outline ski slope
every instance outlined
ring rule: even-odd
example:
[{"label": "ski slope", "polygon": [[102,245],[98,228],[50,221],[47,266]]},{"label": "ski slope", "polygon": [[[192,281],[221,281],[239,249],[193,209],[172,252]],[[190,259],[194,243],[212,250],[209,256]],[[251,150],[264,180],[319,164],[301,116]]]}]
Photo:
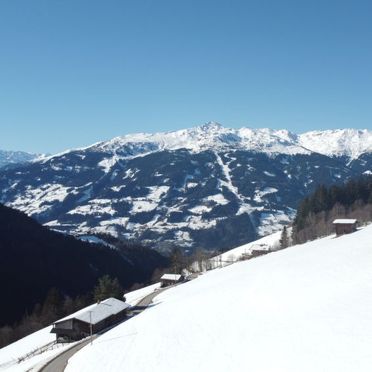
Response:
[{"label": "ski slope", "polygon": [[328,237],[211,271],[194,280],[163,292],[156,297],[154,305],[144,312],[113,329],[94,341],[93,345],[85,347],[70,359],[66,372],[108,372],[124,370],[130,372],[168,371],[187,372],[194,371],[232,372],[236,371],[263,372],[371,372],[372,361],[372,225],[352,234],[338,238]]}]

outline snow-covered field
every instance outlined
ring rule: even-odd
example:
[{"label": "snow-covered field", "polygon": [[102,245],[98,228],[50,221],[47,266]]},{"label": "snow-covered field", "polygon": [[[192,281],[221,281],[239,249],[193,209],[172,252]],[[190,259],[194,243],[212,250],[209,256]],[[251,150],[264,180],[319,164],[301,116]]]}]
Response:
[{"label": "snow-covered field", "polygon": [[129,303],[131,306],[135,306],[142,298],[150,294],[160,288],[161,284],[160,282],[149,286],[144,287],[139,289],[125,294],[125,302]]},{"label": "snow-covered field", "polygon": [[372,225],[352,234],[337,238],[329,237],[208,272],[195,280],[165,291],[155,298],[154,305],[139,315],[113,329],[94,341],[92,346],[85,347],[71,358],[67,367],[66,372],[127,371],[131,372],[158,371],[193,371],[308,372],[371,372],[372,361]]},{"label": "snow-covered field", "polygon": [[274,251],[279,249],[280,245],[281,231],[279,231],[252,242],[245,244],[241,246],[225,252],[210,259],[213,268],[216,267],[226,266],[231,264],[239,260],[245,255],[249,255],[253,250],[268,251]]}]

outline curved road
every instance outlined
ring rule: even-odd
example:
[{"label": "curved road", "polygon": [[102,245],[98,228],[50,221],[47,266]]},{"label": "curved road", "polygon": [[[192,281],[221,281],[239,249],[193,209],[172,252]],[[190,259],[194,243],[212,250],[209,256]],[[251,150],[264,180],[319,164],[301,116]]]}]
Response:
[{"label": "curved road", "polygon": [[[87,339],[83,341],[65,351],[58,355],[40,370],[40,372],[63,372],[65,369],[67,365],[69,359],[78,351],[85,346],[90,343],[90,339]],[[94,335],[93,334],[93,339],[94,339],[98,336]]]},{"label": "curved road", "polygon": [[[39,372],[63,372],[67,365],[69,359],[77,352],[85,346],[90,343],[90,338],[88,338],[76,345],[58,355],[44,366]],[[133,315],[137,315],[146,309],[157,295],[169,287],[165,288],[159,289],[141,299],[135,306],[131,308]],[[96,334],[97,335],[93,335],[93,339],[97,338],[100,335]]]}]

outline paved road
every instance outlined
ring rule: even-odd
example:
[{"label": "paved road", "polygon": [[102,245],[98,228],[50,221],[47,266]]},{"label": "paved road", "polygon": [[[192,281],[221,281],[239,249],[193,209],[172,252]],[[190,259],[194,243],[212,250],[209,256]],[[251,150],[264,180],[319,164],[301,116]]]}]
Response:
[{"label": "paved road", "polygon": [[[78,351],[85,346],[90,343],[90,339],[87,339],[78,344],[62,353],[52,360],[44,367],[39,371],[42,372],[62,372],[64,371],[69,359]],[[93,335],[93,339],[94,339],[98,336],[97,335]]]},{"label": "paved road", "polygon": [[[63,372],[67,365],[69,359],[77,352],[85,346],[90,343],[90,339],[87,339],[78,344],[64,352],[58,355],[52,360],[44,367],[39,372]],[[146,296],[138,302],[136,306],[132,307],[132,311],[133,315],[137,315],[146,309],[151,303],[156,296],[167,288],[163,288],[157,290],[150,294]],[[93,339],[97,338],[100,335],[94,335]]]},{"label": "paved road", "polygon": [[161,288],[157,289],[157,290],[141,299],[131,310],[134,315],[136,315],[138,314],[147,308],[152,302],[154,298],[162,292],[171,287],[166,287],[168,288]]}]

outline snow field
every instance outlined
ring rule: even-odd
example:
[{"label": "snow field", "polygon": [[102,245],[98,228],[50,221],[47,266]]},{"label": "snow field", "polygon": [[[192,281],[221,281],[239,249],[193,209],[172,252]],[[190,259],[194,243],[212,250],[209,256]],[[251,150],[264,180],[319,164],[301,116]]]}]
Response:
[{"label": "snow field", "polygon": [[122,370],[139,372],[150,371],[198,371],[303,372],[325,371],[350,372],[370,372],[372,363],[371,341],[372,337],[372,225],[356,233],[338,238],[329,237],[208,272],[195,280],[165,291],[155,298],[154,305],[138,316],[120,325],[93,342],[93,346],[84,348],[69,361],[67,372],[118,371]]}]

